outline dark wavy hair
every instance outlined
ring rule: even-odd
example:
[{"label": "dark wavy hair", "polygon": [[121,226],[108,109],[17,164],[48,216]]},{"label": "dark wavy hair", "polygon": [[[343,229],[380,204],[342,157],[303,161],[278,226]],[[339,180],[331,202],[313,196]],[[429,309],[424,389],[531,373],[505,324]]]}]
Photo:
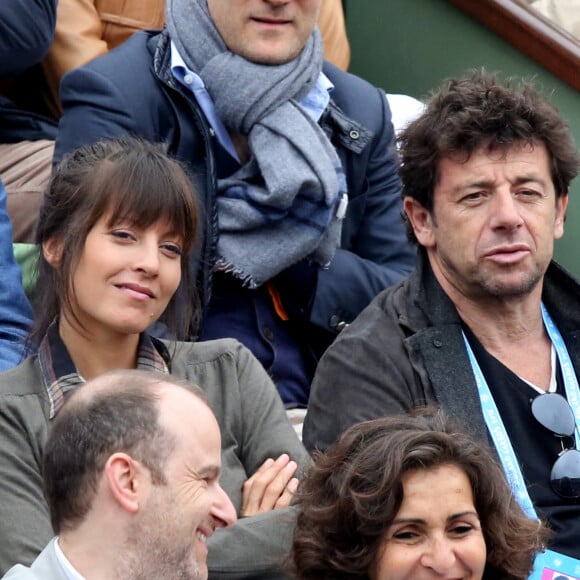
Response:
[{"label": "dark wavy hair", "polygon": [[[182,242],[181,268],[181,283],[161,318],[175,338],[187,338],[191,325],[199,315],[199,302],[190,271],[190,257],[197,240],[199,217],[197,195],[183,166],[177,161],[168,157],[162,145],[131,137],[103,140],[77,149],[64,158],[54,172],[45,194],[40,213],[36,236],[39,251],[36,290],[34,300],[36,308],[35,324],[29,340],[38,346],[52,321],[66,309],[71,313],[71,280],[82,254],[88,233],[102,216],[110,215],[109,227],[124,222],[136,227],[146,228],[161,219],[169,223]],[[62,256],[58,268],[53,267],[43,256],[42,245],[50,240],[56,240],[61,244]]]},{"label": "dark wavy hair", "polygon": [[[400,176],[402,180],[402,196],[416,199],[427,211],[432,212],[434,191],[439,179],[439,164],[442,158],[458,155],[468,160],[475,151],[483,147],[491,151],[504,151],[514,146],[524,145],[533,147],[534,143],[543,143],[547,150],[553,184],[558,197],[567,194],[571,182],[579,172],[580,158],[568,127],[555,108],[535,90],[530,82],[517,84],[514,79],[508,79],[503,86],[495,76],[483,70],[479,70],[464,78],[448,80],[430,96],[424,113],[404,130],[399,137],[401,159]],[[403,215],[410,241],[417,243],[412,227],[407,218]]]},{"label": "dark wavy hair", "polygon": [[398,512],[403,499],[402,477],[408,472],[417,469],[428,469],[444,465],[454,465],[463,470],[469,478],[487,549],[487,560],[484,577],[495,580],[524,580],[531,572],[535,555],[545,544],[547,529],[539,522],[526,517],[512,494],[500,466],[490,450],[450,423],[440,411],[428,410],[416,416],[389,417],[364,422],[350,428],[326,452],[315,455],[313,465],[298,492],[299,513],[294,534],[291,567],[299,580],[342,578],[367,580],[378,560],[386,531]]}]

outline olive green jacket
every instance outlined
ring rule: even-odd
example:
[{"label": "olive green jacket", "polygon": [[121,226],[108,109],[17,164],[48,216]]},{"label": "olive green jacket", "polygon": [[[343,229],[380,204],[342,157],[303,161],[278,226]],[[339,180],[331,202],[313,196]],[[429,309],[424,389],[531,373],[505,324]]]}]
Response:
[{"label": "olive green jacket", "polygon": [[[196,343],[177,343],[171,364],[171,375],[198,384],[206,393],[221,429],[222,445],[222,484],[239,513],[241,505],[243,483],[269,457],[275,458],[285,452],[302,467],[308,462],[308,456],[288,420],[277,390],[260,364],[248,350],[235,340],[225,339]],[[41,469],[43,451],[49,428],[49,407],[47,394],[37,357],[32,356],[12,370],[0,374],[0,574],[4,573],[15,563],[30,565],[53,536],[46,502],[43,495]],[[232,528],[219,530],[210,538],[208,564],[212,578],[281,578],[275,567],[288,553],[293,525],[293,507],[239,520]]]}]

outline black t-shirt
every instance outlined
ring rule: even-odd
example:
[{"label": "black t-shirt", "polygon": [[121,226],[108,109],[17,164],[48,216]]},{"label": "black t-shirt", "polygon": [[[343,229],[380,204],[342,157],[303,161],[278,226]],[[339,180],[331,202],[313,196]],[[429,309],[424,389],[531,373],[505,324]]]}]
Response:
[{"label": "black t-shirt", "polygon": [[[549,524],[553,531],[549,545],[551,549],[575,558],[580,559],[580,500],[562,498],[553,491],[550,484],[550,475],[552,467],[562,448],[559,438],[536,421],[531,412],[531,401],[540,394],[484,349],[471,330],[464,326],[465,333],[490,389],[519,462],[530,497],[540,517]],[[558,393],[565,397],[561,370],[558,362],[556,376]]]}]

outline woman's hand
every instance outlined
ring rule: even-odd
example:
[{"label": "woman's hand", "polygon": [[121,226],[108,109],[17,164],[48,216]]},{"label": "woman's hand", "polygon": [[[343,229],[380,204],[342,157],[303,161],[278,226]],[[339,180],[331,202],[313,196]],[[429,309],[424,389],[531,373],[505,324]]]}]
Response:
[{"label": "woman's hand", "polygon": [[271,458],[267,459],[262,465],[243,485],[243,491],[241,515],[245,517],[285,507],[289,505],[298,486],[299,480],[294,475],[298,466],[296,462],[291,460],[287,454],[282,454],[275,461]]}]

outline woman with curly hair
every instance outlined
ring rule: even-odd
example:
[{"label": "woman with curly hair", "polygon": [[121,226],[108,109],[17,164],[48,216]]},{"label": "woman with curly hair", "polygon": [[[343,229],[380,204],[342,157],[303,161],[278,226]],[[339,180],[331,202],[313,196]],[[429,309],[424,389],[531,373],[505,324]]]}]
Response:
[{"label": "woman with curly hair", "polygon": [[446,578],[512,580],[527,578],[532,570],[535,555],[542,549],[548,532],[542,524],[525,516],[509,488],[501,468],[489,450],[450,424],[440,412],[429,412],[418,416],[383,418],[354,425],[324,454],[317,455],[313,467],[300,488],[298,521],[294,537],[292,564],[298,580],[337,578],[387,580]]}]

